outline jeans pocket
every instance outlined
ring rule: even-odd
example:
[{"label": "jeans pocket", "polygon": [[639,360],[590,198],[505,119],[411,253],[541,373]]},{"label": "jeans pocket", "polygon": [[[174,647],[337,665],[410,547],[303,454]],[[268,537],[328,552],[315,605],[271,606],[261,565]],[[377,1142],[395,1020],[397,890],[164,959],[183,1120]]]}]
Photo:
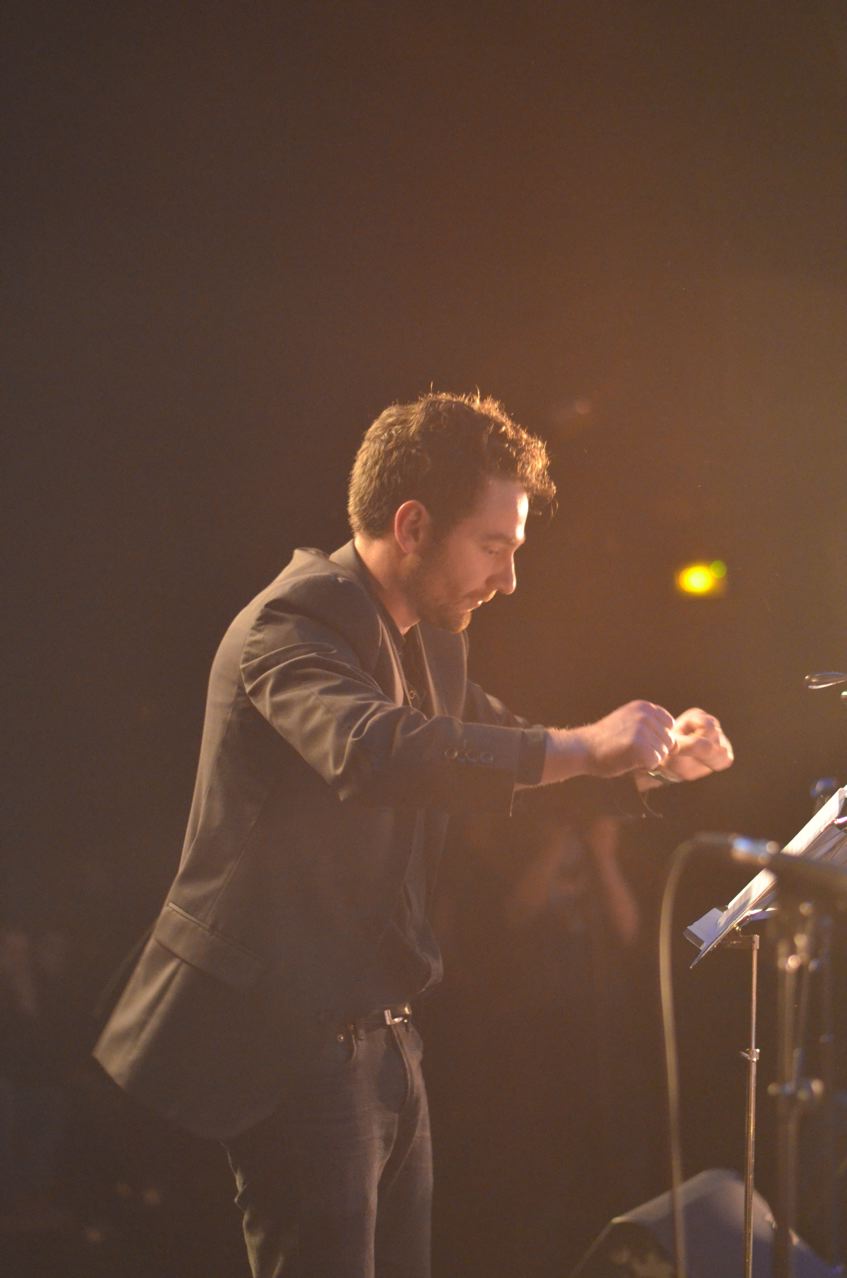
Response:
[{"label": "jeans pocket", "polygon": [[318,1046],[314,1054],[305,1067],[303,1073],[307,1076],[331,1076],[347,1071],[355,1062],[358,1055],[358,1043],[355,1031],[345,1027],[340,1027],[328,1033]]}]

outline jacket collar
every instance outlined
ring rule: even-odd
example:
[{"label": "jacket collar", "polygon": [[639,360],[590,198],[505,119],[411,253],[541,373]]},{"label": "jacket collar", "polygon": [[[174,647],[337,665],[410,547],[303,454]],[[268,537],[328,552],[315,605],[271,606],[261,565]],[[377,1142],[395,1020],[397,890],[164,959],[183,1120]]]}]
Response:
[{"label": "jacket collar", "polygon": [[[355,549],[354,542],[350,541],[330,555],[331,561],[358,580],[371,594],[390,633],[393,643],[396,667],[406,689],[406,680],[402,655],[407,641],[402,634],[388,611],[379,599],[374,578]],[[430,702],[436,713],[442,712],[442,698],[427,652],[427,646],[422,628],[419,624],[409,632],[409,642],[419,642],[422,668],[429,687]]]},{"label": "jacket collar", "polygon": [[392,617],[379,598],[374,578],[355,549],[354,542],[351,540],[329,556],[333,563],[341,567],[363,585],[373,598],[399,650],[402,651],[404,642],[403,637]]}]

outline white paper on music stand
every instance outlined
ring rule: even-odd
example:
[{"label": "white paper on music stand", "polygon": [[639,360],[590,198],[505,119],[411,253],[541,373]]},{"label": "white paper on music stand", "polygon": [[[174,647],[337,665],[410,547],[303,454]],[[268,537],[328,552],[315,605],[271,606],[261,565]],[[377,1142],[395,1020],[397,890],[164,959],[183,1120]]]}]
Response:
[{"label": "white paper on music stand", "polygon": [[[713,908],[685,929],[685,936],[699,951],[692,963],[692,967],[714,948],[732,931],[740,926],[754,914],[770,905],[775,897],[775,877],[769,870],[761,870],[729,903],[723,911]],[[847,863],[847,830],[833,823],[847,812],[847,786],[840,788],[781,850],[787,854],[806,857],[811,860],[841,864]]]}]

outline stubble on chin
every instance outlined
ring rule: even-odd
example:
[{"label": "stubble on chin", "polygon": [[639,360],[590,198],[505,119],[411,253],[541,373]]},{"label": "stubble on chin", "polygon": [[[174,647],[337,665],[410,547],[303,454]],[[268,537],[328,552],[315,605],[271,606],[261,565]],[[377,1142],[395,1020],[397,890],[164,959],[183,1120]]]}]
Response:
[{"label": "stubble on chin", "polygon": [[422,620],[435,627],[457,635],[467,629],[470,623],[472,615],[471,610],[459,610],[446,604],[440,604],[436,601],[430,601],[422,600],[419,610],[419,614]]},{"label": "stubble on chin", "polygon": [[470,624],[472,616],[471,611],[465,611],[459,614],[452,614],[448,617],[445,617],[445,621],[441,628],[455,634],[459,634],[468,628]]}]

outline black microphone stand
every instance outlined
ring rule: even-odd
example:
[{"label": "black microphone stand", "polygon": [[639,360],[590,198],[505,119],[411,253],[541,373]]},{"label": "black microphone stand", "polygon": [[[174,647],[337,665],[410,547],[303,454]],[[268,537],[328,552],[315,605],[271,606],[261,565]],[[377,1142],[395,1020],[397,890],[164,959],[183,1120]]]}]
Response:
[{"label": "black microphone stand", "polygon": [[[681,854],[697,847],[729,850],[734,860],[769,870],[764,883],[756,876],[723,911],[712,910],[686,930],[686,937],[701,948],[697,961],[723,941],[752,951],[750,1048],[741,1054],[749,1061],[745,1161],[744,1271],[749,1278],[752,1266],[752,1181],[754,1160],[756,1067],[759,1054],[755,1039],[757,937],[745,936],[737,929],[765,917],[773,921],[778,994],[777,1079],[768,1090],[777,1102],[777,1184],[774,1204],[775,1226],[772,1251],[772,1272],[775,1278],[792,1278],[796,1249],[795,1224],[798,1190],[798,1138],[801,1115],[813,1106],[825,1104],[824,1118],[835,1115],[834,1013],[831,956],[832,915],[837,908],[847,909],[847,866],[844,862],[845,845],[837,831],[847,828],[847,815],[833,803],[833,814],[814,824],[808,836],[813,841],[830,830],[829,842],[818,847],[818,856],[802,857],[793,847],[781,852],[776,845],[732,835],[701,834],[680,847]],[[814,975],[821,979],[814,987],[822,1029],[818,1040],[820,1077],[808,1077],[805,1057]],[[826,1189],[819,1187],[832,1223],[838,1221],[837,1193],[833,1174]],[[833,1225],[829,1261],[838,1264],[837,1228]],[[833,1148],[826,1151],[832,1173],[835,1169],[834,1126],[829,1127]],[[777,906],[755,912],[753,907],[775,900]]]},{"label": "black microphone stand", "polygon": [[794,888],[779,883],[778,893],[776,953],[778,992],[777,1080],[769,1088],[769,1094],[776,1099],[777,1136],[777,1189],[775,1203],[776,1228],[773,1258],[773,1278],[792,1278],[792,1234],[796,1219],[798,1160],[798,1131],[801,1114],[822,1098],[824,1086],[822,1079],[803,1077],[805,1035],[808,1016],[809,980],[820,960],[815,955],[818,924],[815,906]]},{"label": "black microphone stand", "polygon": [[[834,925],[832,915],[827,913],[819,916],[818,921],[820,977],[820,1017],[819,1062],[823,1088],[823,1139],[824,1145],[822,1162],[825,1169],[826,1196],[825,1213],[827,1236],[826,1260],[839,1273],[843,1273],[845,1261],[838,1187],[838,1156],[836,1134],[837,1113],[836,1042],[832,946]],[[838,777],[826,776],[816,780],[810,788],[813,816],[839,788]]]},{"label": "black microphone stand", "polygon": [[836,1135],[837,1112],[834,989],[832,955],[833,918],[829,914],[819,918],[821,981],[821,1031],[819,1043],[821,1076],[823,1081],[824,1139],[825,1143],[823,1163],[826,1169],[827,1202],[826,1207],[828,1245],[825,1258],[839,1274],[844,1274],[845,1260],[838,1181],[838,1153]]},{"label": "black microphone stand", "polygon": [[[774,914],[778,987],[777,1052],[777,1080],[768,1088],[777,1108],[777,1171],[776,1228],[773,1271],[775,1278],[792,1278],[792,1234],[796,1213],[798,1174],[798,1136],[802,1114],[821,1104],[824,1108],[827,1214],[829,1231],[828,1262],[841,1272],[839,1212],[836,1182],[835,1120],[836,1116],[834,1011],[831,948],[833,913],[826,903],[835,897],[827,891],[824,880],[777,876],[777,910]],[[805,1053],[812,975],[819,976],[819,1078],[805,1075]],[[815,812],[826,799],[825,782],[818,782],[812,789]]]}]

